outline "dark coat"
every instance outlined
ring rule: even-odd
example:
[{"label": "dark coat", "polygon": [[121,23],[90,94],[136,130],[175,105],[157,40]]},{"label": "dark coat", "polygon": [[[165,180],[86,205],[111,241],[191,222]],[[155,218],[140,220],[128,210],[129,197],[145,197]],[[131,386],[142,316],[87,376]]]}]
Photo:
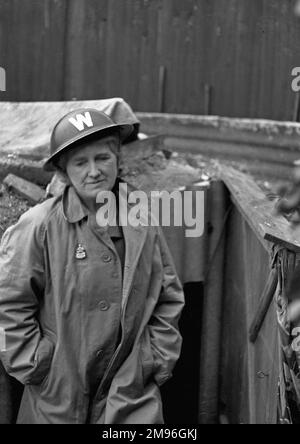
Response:
[{"label": "dark coat", "polygon": [[5,348],[0,355],[7,372],[24,384],[25,388],[18,419],[18,423],[103,423],[107,424],[136,423],[163,423],[159,386],[169,378],[180,353],[182,339],[178,330],[178,321],[184,302],[183,292],[163,236],[157,227],[123,227],[126,250],[124,277],[118,255],[106,230],[102,228],[87,214],[74,189],[70,186],[61,198],[50,199],[25,213],[16,225],[8,229],[3,236],[0,253],[0,327],[5,335]]}]

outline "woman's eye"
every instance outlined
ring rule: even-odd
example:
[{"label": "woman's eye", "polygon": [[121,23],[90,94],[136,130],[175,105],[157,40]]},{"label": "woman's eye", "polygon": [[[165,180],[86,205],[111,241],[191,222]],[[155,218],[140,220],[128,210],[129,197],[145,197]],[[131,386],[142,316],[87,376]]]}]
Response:
[{"label": "woman's eye", "polygon": [[75,166],[81,166],[85,165],[86,162],[84,161],[79,161],[75,163]]}]

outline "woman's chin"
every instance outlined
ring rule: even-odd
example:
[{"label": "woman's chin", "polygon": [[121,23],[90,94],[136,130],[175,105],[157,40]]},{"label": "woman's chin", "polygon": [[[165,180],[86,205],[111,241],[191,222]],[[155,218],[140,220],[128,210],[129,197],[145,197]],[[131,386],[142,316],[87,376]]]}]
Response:
[{"label": "woman's chin", "polygon": [[88,184],[85,186],[85,190],[87,194],[94,195],[94,194],[97,195],[100,191],[104,191],[107,190],[107,185],[106,181],[101,181],[101,182],[93,184]]}]

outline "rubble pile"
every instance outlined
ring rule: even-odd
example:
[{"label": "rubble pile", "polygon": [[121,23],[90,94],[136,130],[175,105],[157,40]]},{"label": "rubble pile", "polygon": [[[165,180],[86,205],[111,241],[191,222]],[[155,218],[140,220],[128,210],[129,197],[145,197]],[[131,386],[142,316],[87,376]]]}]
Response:
[{"label": "rubble pile", "polygon": [[11,225],[15,223],[24,212],[28,210],[30,206],[29,202],[25,199],[18,196],[15,192],[8,189],[3,184],[0,187],[0,238],[5,230]]}]

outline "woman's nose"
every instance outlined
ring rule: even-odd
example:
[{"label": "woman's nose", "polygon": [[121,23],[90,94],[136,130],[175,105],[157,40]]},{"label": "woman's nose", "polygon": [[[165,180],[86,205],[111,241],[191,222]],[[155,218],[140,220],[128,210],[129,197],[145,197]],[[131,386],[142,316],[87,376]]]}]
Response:
[{"label": "woman's nose", "polygon": [[100,176],[101,172],[95,162],[91,162],[89,165],[89,176],[94,177]]}]

